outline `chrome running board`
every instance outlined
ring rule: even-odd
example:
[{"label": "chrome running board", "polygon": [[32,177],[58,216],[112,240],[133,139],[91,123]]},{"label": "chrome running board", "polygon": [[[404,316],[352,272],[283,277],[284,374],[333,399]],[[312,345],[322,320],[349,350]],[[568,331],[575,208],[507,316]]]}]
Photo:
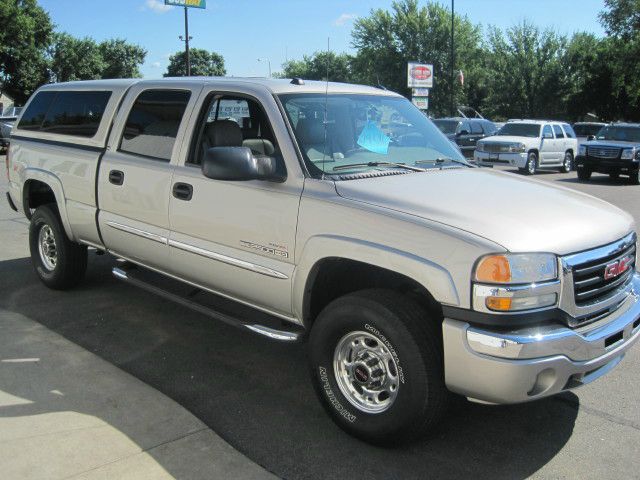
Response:
[{"label": "chrome running board", "polygon": [[[252,332],[257,333],[273,340],[285,342],[294,342],[300,340],[303,331],[297,332],[290,330],[282,330],[273,328],[257,323],[250,323],[228,314],[219,311],[191,299],[184,295],[175,293],[144,280],[137,275],[138,271],[136,266],[128,263],[124,263],[118,266],[112,268],[112,272],[115,277],[132,285],[151,293],[155,294],[212,318],[241,329],[246,329]],[[279,320],[274,317],[274,322]],[[263,315],[267,315],[261,312],[257,312]]]}]

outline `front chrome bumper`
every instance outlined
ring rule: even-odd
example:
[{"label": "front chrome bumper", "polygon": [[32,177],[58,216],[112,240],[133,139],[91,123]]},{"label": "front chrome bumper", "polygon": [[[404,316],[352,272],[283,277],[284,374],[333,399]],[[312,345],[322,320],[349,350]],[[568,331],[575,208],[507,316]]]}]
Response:
[{"label": "front chrome bumper", "polygon": [[500,332],[474,327],[464,322],[445,318],[443,325],[445,368],[445,380],[448,388],[452,391],[483,402],[500,404],[524,402],[555,394],[590,382],[604,375],[619,363],[628,349],[640,338],[640,275],[635,273],[632,283],[632,291],[621,307],[610,315],[585,327],[572,329],[559,324],[525,328],[508,332]]},{"label": "front chrome bumper", "polygon": [[512,153],[502,152],[498,153],[480,152],[476,150],[474,153],[474,158],[475,162],[481,165],[509,165],[521,168],[525,168],[527,161],[527,153]]}]

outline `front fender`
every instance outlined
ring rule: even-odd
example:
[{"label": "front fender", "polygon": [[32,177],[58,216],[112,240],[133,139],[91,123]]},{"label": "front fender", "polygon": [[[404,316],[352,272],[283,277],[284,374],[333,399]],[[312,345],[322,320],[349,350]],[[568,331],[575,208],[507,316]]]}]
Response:
[{"label": "front fender", "polygon": [[70,224],[66,207],[66,199],[62,183],[56,175],[49,171],[33,167],[27,167],[22,171],[21,175],[22,195],[21,193],[22,204],[25,215],[29,218],[31,214],[25,197],[26,193],[25,186],[29,180],[35,180],[44,183],[50,187],[54,194],[62,223],[66,233],[70,240],[76,240]]},{"label": "front fender", "polygon": [[364,240],[335,235],[319,235],[311,238],[307,241],[302,251],[302,255],[294,272],[292,290],[294,317],[304,319],[304,299],[307,280],[315,265],[323,259],[332,258],[342,258],[357,261],[379,267],[401,274],[414,280],[423,286],[439,303],[454,305],[459,305],[459,296],[452,277],[447,269],[427,259],[387,246]]}]

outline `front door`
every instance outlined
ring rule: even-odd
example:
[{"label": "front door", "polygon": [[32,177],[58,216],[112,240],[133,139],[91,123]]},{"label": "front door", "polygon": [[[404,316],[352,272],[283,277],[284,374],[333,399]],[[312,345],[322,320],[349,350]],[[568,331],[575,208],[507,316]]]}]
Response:
[{"label": "front door", "polygon": [[101,162],[98,183],[99,216],[98,221],[103,241],[108,250],[116,255],[153,268],[165,269],[169,267],[168,248],[169,227],[168,216],[171,182],[175,165],[172,160],[178,150],[176,141],[186,112],[194,105],[196,92],[189,88],[178,89],[154,88],[148,84],[134,86],[127,96],[124,105],[133,103],[128,112],[122,112],[114,125],[108,148]]},{"label": "front door", "polygon": [[556,156],[556,150],[555,139],[551,125],[547,124],[543,126],[542,133],[541,145],[540,150],[540,163],[543,164],[554,163],[557,161]]},{"label": "front door", "polygon": [[[287,131],[273,97],[266,94],[261,98],[239,91],[223,93],[212,90],[203,92],[199,115],[194,114],[193,137],[181,163],[175,169],[169,212],[172,230],[169,241],[173,271],[183,278],[213,291],[287,318],[291,313],[291,288],[294,265],[295,239],[298,209],[303,184],[300,176],[292,175],[285,165],[284,158],[292,153],[290,149],[283,152],[282,144],[289,149],[290,140],[282,135]],[[282,183],[262,181],[227,181],[210,179],[203,175],[200,165],[207,149],[217,147],[249,147],[255,156],[265,155],[277,158],[283,172],[287,172],[287,179]],[[188,196],[175,191],[179,188],[189,192]]]}]

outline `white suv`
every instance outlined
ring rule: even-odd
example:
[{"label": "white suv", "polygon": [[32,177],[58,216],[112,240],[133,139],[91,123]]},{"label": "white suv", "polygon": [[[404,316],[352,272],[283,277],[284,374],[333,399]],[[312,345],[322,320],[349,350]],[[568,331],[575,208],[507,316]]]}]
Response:
[{"label": "white suv", "polygon": [[479,142],[474,153],[474,160],[480,165],[508,165],[515,166],[527,174],[535,174],[539,168],[557,168],[566,173],[571,171],[574,157],[577,151],[577,140],[574,132],[570,125],[558,122],[530,120],[519,120],[506,123],[495,136],[488,137]]}]

